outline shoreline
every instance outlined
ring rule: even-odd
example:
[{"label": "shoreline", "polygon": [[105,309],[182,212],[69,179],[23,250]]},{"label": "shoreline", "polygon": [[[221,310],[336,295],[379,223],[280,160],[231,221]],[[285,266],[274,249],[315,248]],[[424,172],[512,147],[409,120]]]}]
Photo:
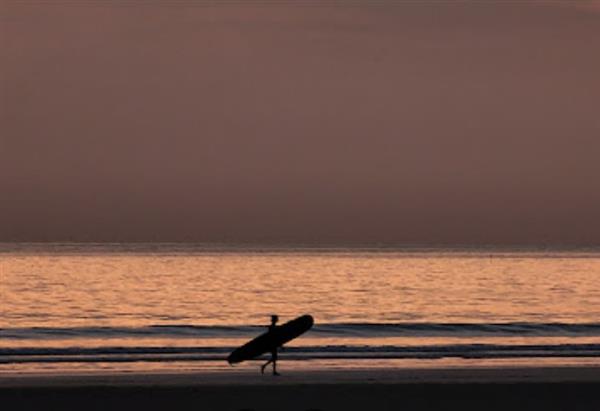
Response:
[{"label": "shoreline", "polygon": [[481,410],[600,410],[600,366],[536,367],[356,370],[299,370],[286,372],[282,377],[262,376],[255,372],[209,372],[148,374],[134,373],[130,374],[44,375],[0,375],[0,403],[8,410],[46,409],[51,410],[128,410],[135,409],[152,410],[179,409],[268,411],[283,410],[297,411],[336,410]]},{"label": "shoreline", "polygon": [[253,367],[240,370],[216,370],[143,372],[139,371],[121,372],[108,371],[55,373],[7,373],[0,375],[0,389],[57,387],[66,388],[105,386],[123,387],[222,386],[301,385],[322,384],[326,385],[347,384],[514,384],[559,383],[587,383],[600,384],[600,363],[587,365],[539,366],[491,366],[406,368],[364,368],[342,369],[329,368],[313,369],[289,369],[281,371],[283,375],[279,377],[274,377],[268,374],[262,375]]}]

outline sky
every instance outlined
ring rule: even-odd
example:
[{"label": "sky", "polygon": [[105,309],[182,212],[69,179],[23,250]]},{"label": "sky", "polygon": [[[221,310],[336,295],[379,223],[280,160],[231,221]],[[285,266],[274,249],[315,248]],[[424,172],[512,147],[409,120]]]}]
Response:
[{"label": "sky", "polygon": [[274,243],[383,243],[449,245],[600,245],[600,3],[592,1],[547,1],[306,2],[302,3],[173,1],[60,1],[4,1],[0,3],[0,241],[184,241]]}]

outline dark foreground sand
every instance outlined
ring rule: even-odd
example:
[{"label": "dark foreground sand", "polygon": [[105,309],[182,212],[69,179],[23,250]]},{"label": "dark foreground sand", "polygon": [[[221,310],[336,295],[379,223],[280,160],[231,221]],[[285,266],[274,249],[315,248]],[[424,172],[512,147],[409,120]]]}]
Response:
[{"label": "dark foreground sand", "polygon": [[600,367],[590,367],[451,369],[415,369],[296,371],[277,378],[246,373],[142,374],[114,375],[104,374],[72,376],[34,376],[0,375],[0,406],[4,410],[184,410],[332,410],[569,410],[600,410]]}]

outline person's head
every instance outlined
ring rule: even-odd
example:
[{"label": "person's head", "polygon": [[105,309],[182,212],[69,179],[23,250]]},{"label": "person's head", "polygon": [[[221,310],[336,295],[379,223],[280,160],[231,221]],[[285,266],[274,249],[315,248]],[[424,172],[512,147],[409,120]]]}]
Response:
[{"label": "person's head", "polygon": [[271,315],[271,322],[273,325],[277,323],[279,319],[280,318],[276,315]]}]

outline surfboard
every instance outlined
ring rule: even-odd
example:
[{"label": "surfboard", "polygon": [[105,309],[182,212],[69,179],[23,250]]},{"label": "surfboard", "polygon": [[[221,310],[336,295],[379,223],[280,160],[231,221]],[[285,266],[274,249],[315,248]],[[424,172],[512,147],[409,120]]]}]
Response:
[{"label": "surfboard", "polygon": [[303,315],[280,326],[276,326],[274,330],[262,334],[240,347],[236,349],[228,356],[227,361],[231,364],[237,363],[255,358],[280,346],[296,338],[310,329],[314,322],[313,317],[309,315]]}]

